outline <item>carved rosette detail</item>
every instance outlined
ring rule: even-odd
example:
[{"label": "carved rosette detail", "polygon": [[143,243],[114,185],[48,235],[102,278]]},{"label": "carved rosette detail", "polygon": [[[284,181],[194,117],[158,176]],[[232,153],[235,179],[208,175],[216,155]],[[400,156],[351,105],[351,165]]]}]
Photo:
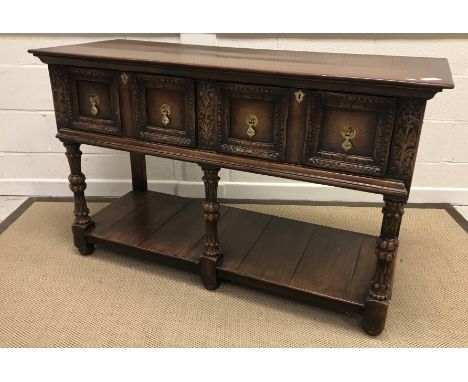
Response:
[{"label": "carved rosette detail", "polygon": [[93,223],[89,215],[89,210],[87,206],[84,194],[86,187],[85,176],[81,171],[81,157],[82,153],[79,148],[80,144],[70,144],[64,143],[66,150],[66,154],[69,164],[71,173],[68,178],[70,189],[74,194],[74,199],[75,203],[74,214],[75,217],[74,224],[87,227]]},{"label": "carved rosette detail", "polygon": [[425,101],[416,99],[404,99],[400,105],[396,119],[395,130],[392,145],[392,151],[391,155],[389,172],[393,177],[404,180],[409,190],[409,184],[411,180],[415,163],[420,133],[423,121],[425,105]]},{"label": "carved rosette detail", "polygon": [[216,89],[213,83],[205,81],[200,81],[198,88],[198,117],[199,139],[199,144],[203,146],[209,147],[217,144],[216,119],[217,119],[216,104]]},{"label": "carved rosette detail", "polygon": [[385,205],[382,210],[384,216],[380,236],[377,241],[376,251],[377,263],[376,271],[372,280],[369,294],[371,298],[380,301],[384,301],[389,299],[391,294],[393,274],[398,247],[399,243],[398,238],[403,211],[403,207],[404,203],[390,200],[385,200]]},{"label": "carved rosette detail", "polygon": [[218,183],[220,179],[218,175],[220,168],[201,165],[204,172],[203,180],[205,187],[205,200],[202,204],[203,213],[206,223],[206,233],[203,251],[203,256],[209,257],[217,259],[220,255],[219,246],[219,242],[217,230],[217,222],[220,216],[220,206],[217,199],[217,191]]}]

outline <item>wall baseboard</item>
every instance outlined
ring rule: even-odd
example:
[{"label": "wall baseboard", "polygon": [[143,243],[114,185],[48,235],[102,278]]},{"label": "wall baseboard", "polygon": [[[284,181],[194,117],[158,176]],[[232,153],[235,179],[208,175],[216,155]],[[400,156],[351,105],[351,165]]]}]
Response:
[{"label": "wall baseboard", "polygon": [[[245,182],[220,182],[218,194],[220,198],[239,199],[272,200],[324,201],[365,202],[382,202],[382,196],[363,192],[307,183],[267,183]],[[37,196],[55,196],[59,197],[71,195],[67,181],[59,179],[46,180],[32,179],[0,179],[0,195]],[[409,201],[413,203],[448,203],[456,205],[468,205],[468,188],[420,187],[413,187]],[[149,181],[149,189],[156,191],[190,197],[204,197],[204,191],[202,182],[173,181]],[[86,196],[119,196],[131,190],[131,180],[115,180],[87,179],[88,187],[86,191]]]}]

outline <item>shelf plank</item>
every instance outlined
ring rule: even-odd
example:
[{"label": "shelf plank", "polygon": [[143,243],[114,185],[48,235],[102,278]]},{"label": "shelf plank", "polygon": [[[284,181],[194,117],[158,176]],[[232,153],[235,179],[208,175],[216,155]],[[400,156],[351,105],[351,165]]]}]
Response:
[{"label": "shelf plank", "polygon": [[365,237],[356,233],[323,227],[319,227],[309,244],[299,265],[290,283],[292,287],[300,289],[313,290],[318,293],[328,295],[339,298],[347,298],[346,293],[349,281],[354,271],[358,256],[360,247]]},{"label": "shelf plank", "polygon": [[163,225],[154,231],[143,241],[139,245],[139,247],[158,253],[173,257],[183,258],[190,260],[187,256],[190,252],[191,248],[197,244],[204,236],[205,232],[205,221],[202,214],[202,208],[201,201],[192,199]]},{"label": "shelf plank", "polygon": [[[318,299],[333,306],[336,302],[343,310],[360,312],[364,306],[370,282],[375,266],[375,238],[371,236],[307,223],[222,205],[218,231],[223,258],[218,267],[220,278],[253,286],[291,297],[309,301]],[[191,266],[186,269],[195,270],[203,248],[205,232],[205,223],[202,213],[201,200],[184,198],[149,191],[144,193],[130,192],[94,215],[96,226],[85,233],[92,242],[126,252],[144,253],[150,256],[158,255],[175,265],[186,264]]]},{"label": "shelf plank", "polygon": [[282,218],[274,217],[236,270],[237,272],[261,279],[271,281],[280,284],[287,284],[293,275],[313,233],[317,228],[317,226],[297,221]]}]

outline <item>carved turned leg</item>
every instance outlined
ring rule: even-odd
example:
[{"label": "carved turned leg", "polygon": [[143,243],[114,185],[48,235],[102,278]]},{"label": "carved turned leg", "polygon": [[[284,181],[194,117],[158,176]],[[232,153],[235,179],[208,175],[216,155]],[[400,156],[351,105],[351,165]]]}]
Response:
[{"label": "carved turned leg", "polygon": [[91,227],[95,224],[89,216],[89,210],[87,206],[84,194],[84,190],[86,189],[85,177],[81,170],[81,157],[80,144],[64,143],[66,150],[66,154],[69,164],[71,173],[68,178],[71,190],[74,194],[74,203],[75,201],[74,214],[75,218],[72,226],[72,230],[74,239],[74,244],[82,255],[87,255],[92,253],[94,249],[94,245],[88,242],[84,233],[86,229]]},{"label": "carved turned leg", "polygon": [[398,246],[398,238],[403,212],[403,207],[405,203],[401,201],[395,201],[384,197],[385,205],[382,210],[383,214],[383,221],[380,235],[377,241],[376,253],[377,259],[377,264],[375,274],[371,282],[370,290],[365,309],[363,326],[366,332],[371,335],[377,335],[381,333],[385,326],[389,300],[391,296],[392,284]]},{"label": "carved turned leg", "polygon": [[204,173],[203,180],[205,187],[205,200],[202,205],[204,217],[206,222],[206,231],[204,247],[200,259],[200,270],[202,281],[206,289],[213,290],[217,288],[219,284],[217,279],[216,270],[216,266],[221,259],[217,229],[217,224],[220,214],[220,206],[217,199],[217,190],[219,178],[218,175],[220,168],[206,165],[200,165]]}]

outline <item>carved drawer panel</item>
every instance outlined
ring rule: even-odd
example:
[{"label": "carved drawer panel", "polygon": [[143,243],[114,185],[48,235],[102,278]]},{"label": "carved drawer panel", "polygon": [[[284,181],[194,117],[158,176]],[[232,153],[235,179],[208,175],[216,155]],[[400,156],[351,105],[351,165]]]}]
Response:
[{"label": "carved drawer panel", "polygon": [[118,92],[118,76],[116,72],[94,69],[51,66],[49,68],[55,109],[58,128],[69,128],[121,135],[121,125]]},{"label": "carved drawer panel", "polygon": [[287,90],[280,88],[228,83],[218,84],[219,93],[218,102],[218,109],[220,124],[219,131],[220,151],[273,160],[284,160],[285,146],[285,140],[289,98]]},{"label": "carved drawer panel", "polygon": [[132,76],[132,92],[135,128],[139,137],[157,142],[185,146],[195,146],[196,142],[195,137],[194,85],[193,81],[189,79],[137,74]]},{"label": "carved drawer panel", "polygon": [[381,176],[385,175],[397,102],[395,98],[331,93],[318,93],[308,99],[307,126],[307,137],[305,149],[305,162],[313,166],[369,175]]}]

